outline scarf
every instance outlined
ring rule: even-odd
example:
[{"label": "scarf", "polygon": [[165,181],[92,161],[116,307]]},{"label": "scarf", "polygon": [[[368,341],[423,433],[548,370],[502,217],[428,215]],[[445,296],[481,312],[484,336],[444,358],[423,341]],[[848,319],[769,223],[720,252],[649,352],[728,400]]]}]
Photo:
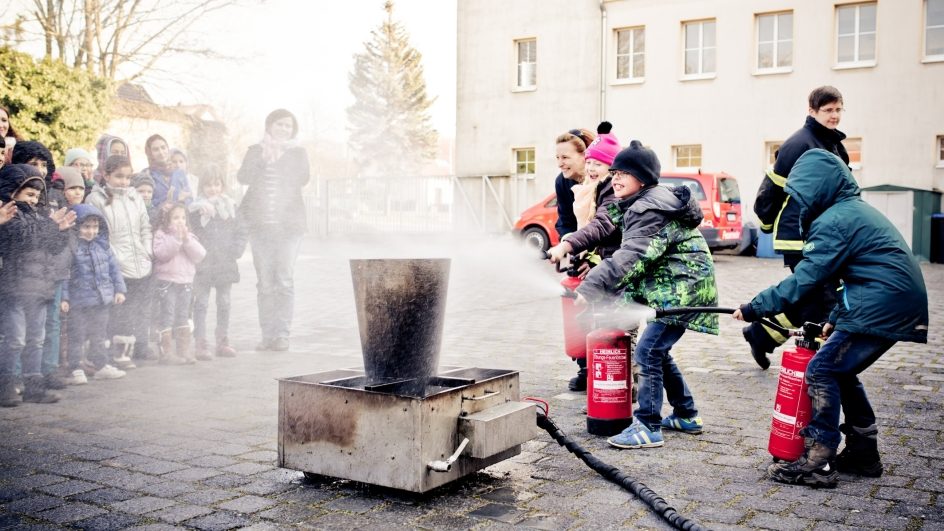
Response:
[{"label": "scarf", "polygon": [[281,141],[274,138],[267,132],[266,132],[261,142],[263,158],[267,164],[271,164],[275,162],[289,149],[296,146],[296,141],[292,139]]},{"label": "scarf", "polygon": [[215,212],[215,216],[211,216],[201,212],[200,219],[200,226],[205,227],[216,216],[223,220],[228,220],[235,217],[235,202],[223,193],[213,198],[202,197],[197,200],[192,202],[188,209],[192,212],[200,212],[205,204],[212,206]]}]

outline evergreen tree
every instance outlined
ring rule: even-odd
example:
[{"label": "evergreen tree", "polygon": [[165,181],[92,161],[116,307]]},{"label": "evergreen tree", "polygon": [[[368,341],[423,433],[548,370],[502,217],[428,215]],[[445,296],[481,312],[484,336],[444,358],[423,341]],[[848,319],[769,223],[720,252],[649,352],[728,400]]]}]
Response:
[{"label": "evergreen tree", "polygon": [[399,175],[416,172],[424,161],[434,158],[438,134],[431,126],[428,111],[434,100],[427,97],[420,53],[410,46],[407,32],[400,23],[393,20],[393,2],[388,0],[384,5],[387,15],[380,27],[371,32],[371,39],[365,43],[365,52],[355,55],[354,69],[349,78],[349,86],[356,103],[347,109],[351,133],[349,144],[362,175]]}]

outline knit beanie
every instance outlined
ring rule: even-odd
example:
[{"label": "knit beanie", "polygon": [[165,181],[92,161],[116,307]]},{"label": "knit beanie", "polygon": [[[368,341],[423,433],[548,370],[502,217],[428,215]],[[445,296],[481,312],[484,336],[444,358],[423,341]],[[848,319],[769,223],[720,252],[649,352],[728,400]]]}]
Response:
[{"label": "knit beanie", "polygon": [[653,186],[658,184],[661,168],[660,163],[655,153],[650,149],[645,147],[637,140],[633,140],[628,147],[617,154],[610,167],[611,171],[616,170],[629,173],[645,186]]},{"label": "knit beanie", "polygon": [[293,130],[291,138],[295,138],[298,131],[298,123],[296,117],[289,111],[285,109],[276,109],[267,116],[265,120],[265,128],[267,132],[273,123],[283,118],[290,117],[293,123]]},{"label": "knit beanie", "polygon": [[147,171],[143,171],[135,175],[134,175],[131,181],[131,185],[133,188],[137,188],[142,185],[147,185],[152,187],[150,188],[155,188],[155,183],[153,179]]},{"label": "knit beanie", "polygon": [[586,159],[592,159],[597,160],[607,165],[611,165],[615,157],[620,150],[620,146],[618,140],[614,135],[610,134],[612,127],[611,123],[605,121],[598,125],[597,130],[598,135],[588,147],[585,155]]},{"label": "knit beanie", "polygon": [[81,148],[74,148],[67,150],[65,155],[64,164],[66,166],[71,166],[72,163],[78,159],[86,159],[91,163],[96,160],[89,152]]},{"label": "knit beanie", "polygon": [[67,190],[74,187],[80,187],[84,188],[85,184],[80,171],[74,167],[66,166],[57,169],[57,173],[64,183],[64,189]]}]

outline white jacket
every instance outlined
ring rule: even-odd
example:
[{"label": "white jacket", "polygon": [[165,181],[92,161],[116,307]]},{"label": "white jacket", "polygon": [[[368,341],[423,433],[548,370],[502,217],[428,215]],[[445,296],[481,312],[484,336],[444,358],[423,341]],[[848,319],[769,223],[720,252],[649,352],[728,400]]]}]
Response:
[{"label": "white jacket", "polygon": [[[122,276],[127,279],[141,279],[147,277],[152,271],[152,231],[146,205],[133,187],[118,189],[96,185],[85,201],[87,203],[101,210],[108,225],[110,245],[118,260]],[[112,198],[109,205],[109,194]]]}]

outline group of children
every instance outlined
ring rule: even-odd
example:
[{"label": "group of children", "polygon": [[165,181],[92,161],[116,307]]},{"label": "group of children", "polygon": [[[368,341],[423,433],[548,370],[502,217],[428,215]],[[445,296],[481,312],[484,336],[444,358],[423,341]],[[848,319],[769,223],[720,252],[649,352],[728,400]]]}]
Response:
[{"label": "group of children", "polygon": [[[149,167],[134,175],[125,141],[105,134],[98,144],[98,168],[92,173],[91,154],[81,149],[68,150],[63,168],[56,169],[49,150],[37,142],[17,141],[8,160],[0,160],[0,296],[5,301],[0,312],[0,406],[11,407],[24,402],[52,403],[61,398],[49,390],[86,382],[90,379],[120,379],[142,359],[156,359],[163,364],[188,364],[237,355],[228,340],[230,287],[239,280],[237,261],[247,245],[246,231],[237,218],[235,203],[225,192],[225,178],[211,169],[198,181],[199,195],[192,199],[182,152],[171,153],[164,139],[155,134],[146,143]],[[216,346],[212,350],[207,342],[206,317],[210,292],[217,290]],[[149,347],[152,326],[157,332],[158,352]],[[60,341],[66,346],[60,354]]]},{"label": "group of children", "polygon": [[[841,283],[839,299],[824,326],[824,343],[810,362],[805,377],[812,402],[812,419],[802,431],[807,449],[797,461],[774,463],[767,472],[770,478],[781,482],[826,487],[836,486],[838,471],[872,477],[880,476],[883,470],[878,448],[876,418],[858,376],[898,341],[927,343],[929,301],[919,265],[898,231],[885,217],[861,199],[860,190],[845,161],[831,151],[812,146],[799,156],[782,185],[787,197],[798,206],[795,232],[803,237],[802,256],[788,278],[763,291],[733,314],[736,319],[752,322],[781,313],[832,281]],[[573,130],[558,137],[558,204],[571,209],[569,219],[579,223],[562,234],[562,242],[547,253],[554,262],[568,254],[598,249],[611,254],[587,272],[577,291],[577,304],[644,304],[656,309],[718,305],[712,256],[698,229],[703,216],[700,207],[686,188],[658,187],[661,168],[655,153],[635,140],[613,157],[599,157],[600,140],[585,130]],[[663,428],[698,435],[704,427],[691,393],[669,351],[687,330],[718,334],[718,320],[714,313],[694,313],[657,318],[646,324],[632,356],[639,370],[638,401],[630,427],[607,441],[613,447],[629,449],[663,447]],[[592,179],[594,159],[608,159],[605,179]],[[605,242],[618,233],[620,248],[610,253]],[[589,196],[597,212],[589,214],[579,203]],[[673,412],[662,418],[663,389]],[[585,388],[579,380],[588,377],[584,368],[570,387]],[[833,88],[834,104],[842,105],[842,99]],[[819,109],[811,103],[810,116],[816,117]],[[563,178],[580,184],[560,185]],[[845,434],[845,449],[837,452]],[[575,171],[582,161],[587,169]]]}]

